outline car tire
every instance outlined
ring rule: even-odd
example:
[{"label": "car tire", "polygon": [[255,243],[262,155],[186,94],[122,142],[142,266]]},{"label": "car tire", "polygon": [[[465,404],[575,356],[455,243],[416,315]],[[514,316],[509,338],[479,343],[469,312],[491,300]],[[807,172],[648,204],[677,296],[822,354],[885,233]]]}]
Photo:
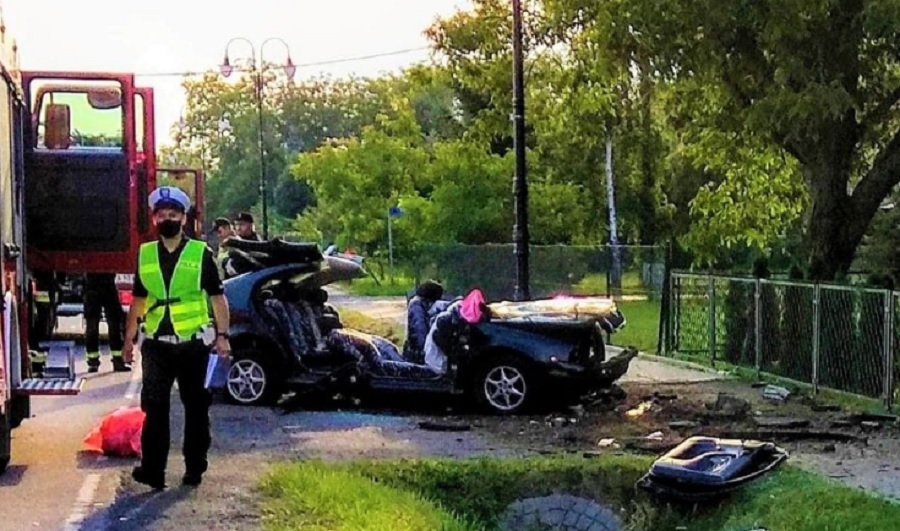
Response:
[{"label": "car tire", "polygon": [[284,387],[283,371],[279,371],[275,363],[269,357],[257,352],[247,349],[241,349],[234,352],[226,386],[223,392],[226,402],[237,405],[252,406],[270,406],[275,404],[282,395]]},{"label": "car tire", "polygon": [[538,392],[539,381],[533,370],[526,362],[515,356],[507,354],[492,356],[474,371],[470,387],[470,393],[478,408],[495,414],[506,415],[512,415],[521,413],[530,409]]}]

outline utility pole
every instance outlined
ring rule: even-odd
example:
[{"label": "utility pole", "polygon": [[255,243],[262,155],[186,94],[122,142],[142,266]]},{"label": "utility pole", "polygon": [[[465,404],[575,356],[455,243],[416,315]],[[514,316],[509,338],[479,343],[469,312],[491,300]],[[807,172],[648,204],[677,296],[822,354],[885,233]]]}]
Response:
[{"label": "utility pole", "polygon": [[528,197],[525,136],[525,106],[522,13],[521,0],[512,0],[513,18],[513,110],[514,132],[515,172],[513,191],[515,199],[515,224],[514,231],[515,253],[517,260],[517,272],[515,296],[516,300],[530,300],[529,275],[529,244],[530,237],[528,223]]},{"label": "utility pole", "polygon": [[621,288],[621,254],[618,241],[617,232],[617,219],[615,203],[613,168],[612,143],[611,131],[608,135],[606,143],[606,182],[608,202],[608,209],[611,253],[611,263],[610,286],[607,288],[613,288],[613,293],[618,293]]},{"label": "utility pole", "polygon": [[267,177],[266,158],[264,141],[263,116],[263,99],[265,64],[264,53],[266,45],[274,40],[281,43],[287,52],[287,58],[283,69],[289,79],[293,79],[297,68],[292,62],[289,45],[282,38],[270,37],[263,41],[259,49],[259,55],[257,59],[256,48],[251,41],[243,37],[235,37],[228,41],[225,48],[225,56],[223,62],[220,66],[220,73],[226,78],[230,76],[234,69],[231,63],[229,55],[229,48],[234,41],[242,41],[250,47],[250,64],[254,82],[254,96],[258,118],[258,145],[260,169],[259,174],[259,195],[262,211],[263,238],[268,241],[268,220]]},{"label": "utility pole", "polygon": [[393,206],[388,209],[387,225],[388,235],[389,251],[390,277],[391,285],[394,285],[395,281],[394,270],[394,247],[392,229],[392,218],[403,216],[403,210],[398,206]]},{"label": "utility pole", "polygon": [[258,145],[260,169],[259,186],[259,195],[261,203],[262,213],[263,239],[268,241],[268,214],[267,173],[264,134],[263,115],[263,72],[259,69],[255,69],[255,94],[258,122]]},{"label": "utility pole", "polygon": [[392,225],[393,209],[389,209],[387,221],[388,238],[389,248],[389,254],[390,276],[391,285],[395,284],[394,283],[394,265],[393,244]]}]

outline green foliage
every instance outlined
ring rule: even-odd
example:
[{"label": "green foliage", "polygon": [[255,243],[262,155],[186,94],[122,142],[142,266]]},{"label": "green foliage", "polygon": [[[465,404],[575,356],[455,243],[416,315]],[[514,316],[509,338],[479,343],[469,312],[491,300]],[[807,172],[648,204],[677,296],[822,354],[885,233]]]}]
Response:
[{"label": "green foliage", "polygon": [[463,242],[477,244],[508,240],[512,222],[511,195],[508,188],[513,169],[512,156],[500,157],[489,153],[484,149],[465,141],[455,141],[435,146],[431,163],[424,172],[432,189],[429,199],[430,212],[420,241],[432,241]]},{"label": "green foliage", "polygon": [[[825,279],[846,271],[878,206],[900,180],[900,118],[893,110],[900,99],[899,10],[893,0],[748,3],[742,0],[538,0],[527,5],[524,20],[530,226],[534,244],[597,244],[608,239],[605,145],[611,141],[620,242],[656,244],[674,237],[693,255],[695,265],[730,267],[761,256],[803,252],[813,276]],[[315,79],[292,83],[267,70],[262,109],[268,183],[279,227],[308,237],[357,246],[371,254],[387,247],[386,210],[398,204],[406,212],[393,225],[397,253],[403,256],[422,243],[506,243],[512,239],[511,10],[507,0],[473,0],[470,8],[438,20],[426,32],[436,56],[432,63],[373,79]],[[216,216],[255,206],[259,172],[256,109],[251,78],[226,83],[213,73],[185,83],[188,95],[184,130],[176,131],[177,146],[161,158],[202,167],[208,172],[209,215]],[[882,244],[879,263],[890,262]]]},{"label": "green foliage", "polygon": [[[890,111],[900,98],[900,63],[896,33],[884,28],[900,26],[900,11],[893,0],[862,2],[825,1],[749,2],[738,0],[622,0],[622,18],[615,22],[644,48],[664,82],[692,84],[694,98],[678,103],[692,110],[685,115],[706,117],[703,124],[743,139],[738,145],[750,146],[749,138],[766,150],[774,148],[792,156],[800,173],[773,170],[781,193],[796,187],[784,185],[784,176],[797,181],[801,174],[812,202],[808,218],[807,248],[812,276],[825,280],[847,272],[860,241],[881,201],[900,180],[900,123]],[[768,208],[747,212],[739,196],[728,190],[720,201],[705,201],[706,209],[717,207],[740,220],[781,218],[794,212]],[[770,238],[758,232],[738,237],[763,246]],[[761,190],[750,183],[760,180],[752,174],[742,177],[752,197]]]},{"label": "green foliage", "polygon": [[796,162],[765,142],[709,129],[696,131],[691,142],[681,154],[694,170],[708,176],[710,181],[699,189],[690,204],[693,221],[690,231],[682,241],[687,248],[692,251],[698,264],[704,266],[713,265],[722,257],[721,248],[746,247],[767,255],[788,237],[787,231],[801,216],[807,205],[807,194]]}]

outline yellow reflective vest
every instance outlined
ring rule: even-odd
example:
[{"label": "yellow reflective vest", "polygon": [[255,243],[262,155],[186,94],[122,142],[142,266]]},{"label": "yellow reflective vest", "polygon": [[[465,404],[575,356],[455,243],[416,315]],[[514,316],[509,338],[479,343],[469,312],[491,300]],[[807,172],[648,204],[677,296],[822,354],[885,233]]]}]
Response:
[{"label": "yellow reflective vest", "polygon": [[139,255],[139,276],[148,293],[144,317],[146,334],[151,335],[156,334],[168,308],[169,315],[174,331],[179,338],[187,340],[194,334],[201,331],[210,322],[207,296],[201,287],[202,265],[206,244],[198,240],[188,240],[182,250],[170,281],[169,286],[165,285],[159,261],[159,243],[155,241],[142,244]]}]

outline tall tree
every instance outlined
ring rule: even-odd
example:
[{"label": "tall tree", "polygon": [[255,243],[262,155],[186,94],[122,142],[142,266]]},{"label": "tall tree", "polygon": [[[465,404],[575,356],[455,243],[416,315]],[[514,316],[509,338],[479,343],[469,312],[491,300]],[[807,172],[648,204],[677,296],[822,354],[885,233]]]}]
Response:
[{"label": "tall tree", "polygon": [[616,27],[649,51],[654,70],[665,79],[691,79],[725,96],[707,110],[722,131],[752,134],[787,151],[798,163],[812,199],[807,222],[808,264],[812,277],[828,280],[848,271],[857,248],[881,202],[900,181],[900,126],[895,107],[900,98],[900,5],[894,0],[643,0],[621,0],[623,17],[615,21]]}]

